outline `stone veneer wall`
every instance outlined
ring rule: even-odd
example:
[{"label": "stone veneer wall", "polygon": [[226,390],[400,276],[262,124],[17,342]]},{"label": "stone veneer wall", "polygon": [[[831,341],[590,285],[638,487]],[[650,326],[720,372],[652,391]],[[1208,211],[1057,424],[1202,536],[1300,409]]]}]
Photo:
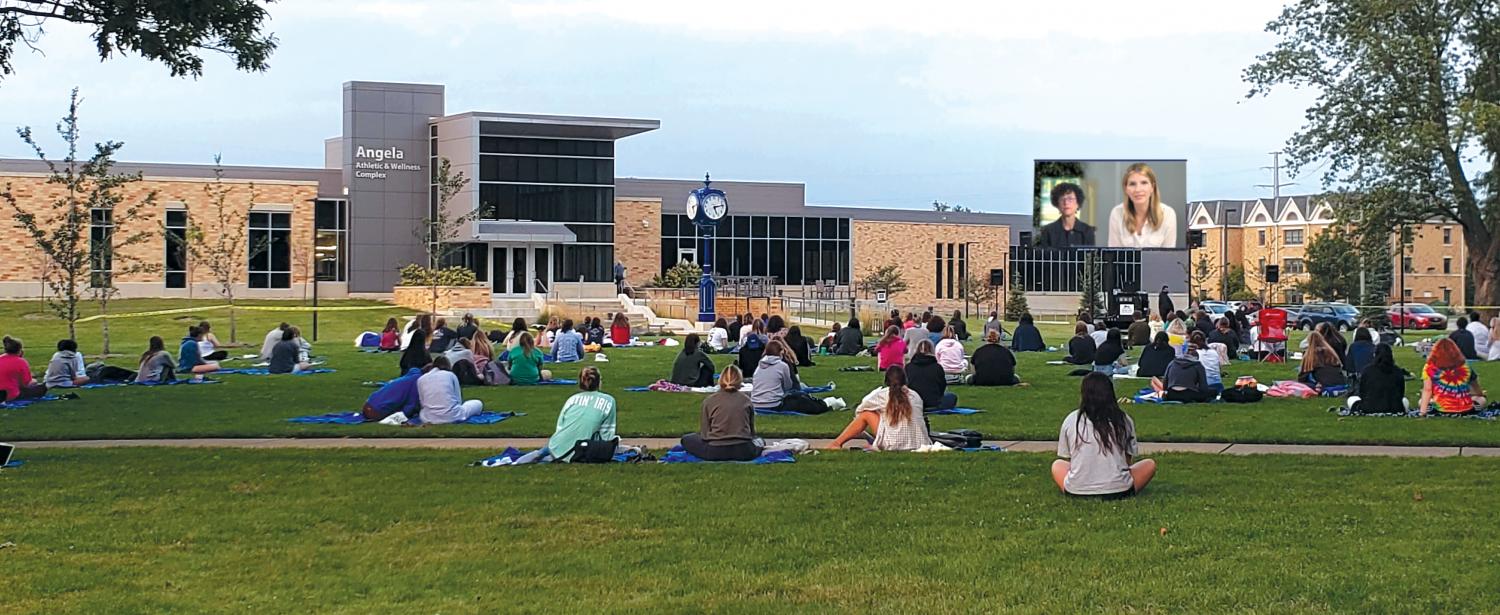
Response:
[{"label": "stone veneer wall", "polygon": [[661,199],[616,199],[614,203],[615,225],[615,256],[626,268],[626,277],[632,286],[644,287],[660,271],[661,229]]},{"label": "stone veneer wall", "polygon": [[[935,247],[939,244],[972,242],[969,248],[968,274],[987,282],[990,269],[997,268],[1005,269],[1008,278],[1009,227],[1002,225],[978,225],[938,223],[879,222],[854,220],[852,224],[853,281],[857,282],[871,272],[887,264],[898,264],[910,289],[889,298],[895,306],[906,308],[922,308],[932,306],[945,311],[963,308],[965,301],[955,294],[955,299],[937,297]],[[1004,312],[1005,291],[997,288],[999,311]],[[983,306],[985,313],[995,304]]]},{"label": "stone veneer wall", "polygon": [[438,286],[438,295],[435,309],[433,306],[432,287],[398,286],[393,289],[393,300],[399,306],[421,311],[432,310],[439,313],[448,313],[458,311],[490,308],[492,304],[491,290],[490,286]]}]

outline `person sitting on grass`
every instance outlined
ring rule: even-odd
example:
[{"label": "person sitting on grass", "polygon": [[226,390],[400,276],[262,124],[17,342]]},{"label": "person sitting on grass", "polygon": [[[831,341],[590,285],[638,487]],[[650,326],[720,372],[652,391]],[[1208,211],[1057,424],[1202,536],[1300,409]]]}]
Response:
[{"label": "person sitting on grass", "polygon": [[926,324],[927,338],[934,346],[941,341],[943,334],[947,327],[945,319],[939,315],[933,314],[928,320]]},{"label": "person sitting on grass", "polygon": [[834,322],[829,330],[822,338],[818,346],[818,350],[819,354],[828,355],[834,354],[833,349],[838,336],[842,328],[842,324],[838,322]]},{"label": "person sitting on grass", "polygon": [[303,354],[301,345],[299,341],[300,331],[296,326],[287,328],[282,340],[273,348],[272,357],[269,363],[268,372],[272,374],[283,374],[308,371],[312,368],[307,357]]},{"label": "person sitting on grass", "polygon": [[750,461],[760,456],[763,451],[755,432],[755,413],[750,398],[741,391],[743,377],[738,367],[731,363],[725,367],[719,379],[719,390],[704,400],[701,407],[699,432],[684,435],[681,439],[681,446],[693,456],[709,461]]},{"label": "person sitting on grass", "polygon": [[1181,356],[1174,358],[1168,365],[1163,378],[1152,378],[1151,383],[1153,389],[1162,393],[1162,400],[1186,403],[1196,403],[1212,401],[1217,396],[1215,391],[1209,387],[1206,371],[1198,359],[1201,353],[1211,352],[1190,343]]},{"label": "person sitting on grass", "polygon": [[211,361],[222,361],[228,358],[228,352],[222,349],[228,346],[221,343],[211,330],[211,324],[207,321],[201,321],[198,325],[203,334],[203,338],[199,343],[200,349],[200,353],[204,360]]},{"label": "person sitting on grass", "polygon": [[953,330],[954,337],[961,342],[968,341],[970,337],[965,320],[963,320],[961,311],[955,310],[951,318],[948,322],[948,326]]},{"label": "person sitting on grass", "polygon": [[582,361],[584,356],[584,345],[582,337],[574,329],[574,323],[572,319],[567,319],[562,323],[560,331],[556,337],[552,348],[554,362],[565,363]]},{"label": "person sitting on grass", "polygon": [[873,449],[879,451],[911,451],[932,444],[921,407],[923,398],[918,393],[907,386],[906,373],[902,366],[894,365],[885,371],[884,386],[876,389],[863,398],[855,410],[853,420],[828,447],[837,451],[854,438],[869,438]]},{"label": "person sitting on grass", "polygon": [[1105,342],[1096,349],[1092,366],[1094,372],[1104,373],[1106,375],[1129,374],[1129,366],[1123,345],[1122,336],[1120,330],[1116,328],[1109,328],[1106,333]]},{"label": "person sitting on grass", "polygon": [[783,339],[793,354],[797,365],[803,367],[816,366],[811,357],[812,353],[811,343],[802,333],[800,326],[794,325],[789,327]]},{"label": "person sitting on grass", "polygon": [[271,357],[271,352],[275,345],[280,342],[285,331],[290,325],[285,322],[281,322],[278,326],[267,333],[264,339],[258,358],[259,361],[269,361]]},{"label": "person sitting on grass", "polygon": [[1423,382],[1418,412],[1423,416],[1434,410],[1446,415],[1458,415],[1470,413],[1485,405],[1486,401],[1476,375],[1468,365],[1458,345],[1450,338],[1441,338],[1432,348],[1423,369]]},{"label": "person sitting on grass", "polygon": [[401,333],[397,318],[389,318],[382,331],[378,348],[382,352],[394,352],[400,350],[401,338]]},{"label": "person sitting on grass", "polygon": [[764,355],[769,340],[764,331],[764,324],[758,320],[751,320],[750,330],[742,334],[738,354],[737,363],[745,377],[753,379],[758,368],[759,362]]},{"label": "person sitting on grass", "polygon": [[884,371],[893,365],[901,365],[905,359],[907,350],[905,341],[902,336],[902,331],[898,326],[892,325],[887,328],[884,335],[877,342],[874,349],[877,359],[877,366],[879,370]]},{"label": "person sitting on grass", "polygon": [[738,336],[741,341],[752,329],[753,325],[756,321],[752,313],[746,311],[737,321],[739,324],[739,329]]},{"label": "person sitting on grass", "polygon": [[942,369],[949,383],[954,384],[962,383],[969,366],[962,343],[957,339],[957,334],[950,324],[944,330],[943,336],[934,348],[934,355]]},{"label": "person sitting on grass", "polygon": [[556,427],[545,448],[545,455],[558,462],[570,462],[578,441],[599,440],[611,440],[616,437],[617,425],[617,406],[615,398],[608,394],[600,392],[601,376],[597,368],[590,366],[582,369],[578,376],[578,387],[582,391],[571,396],[564,404],[557,421]]},{"label": "person sitting on grass", "polygon": [[1200,331],[1193,330],[1189,335],[1189,345],[1197,349],[1197,360],[1203,367],[1208,387],[1216,396],[1224,391],[1222,381],[1222,363],[1220,353],[1208,344],[1205,335]]},{"label": "person sitting on grass", "polygon": [[757,366],[750,398],[755,408],[760,409],[795,412],[805,414],[822,414],[828,411],[827,405],[821,400],[802,391],[793,367],[787,359],[792,355],[782,339],[768,341]]},{"label": "person sitting on grass", "polygon": [[1152,333],[1150,324],[1148,322],[1144,313],[1137,313],[1133,321],[1128,327],[1126,333],[1126,349],[1144,346],[1151,343]]},{"label": "person sitting on grass", "polygon": [[856,318],[851,318],[848,322],[836,335],[832,350],[834,354],[845,356],[854,356],[866,350],[863,341],[863,335],[860,325],[860,321]]},{"label": "person sitting on grass", "polygon": [[915,314],[911,312],[907,312],[902,326],[903,330],[911,329],[919,325]]},{"label": "person sitting on grass", "polygon": [[1011,350],[1015,352],[1035,352],[1046,351],[1047,348],[1031,314],[1027,312],[1021,316],[1012,337]]},{"label": "person sitting on grass", "polygon": [[1336,350],[1327,343],[1319,332],[1315,331],[1307,336],[1308,343],[1299,370],[1297,381],[1319,389],[1335,386],[1347,386],[1348,382],[1342,367],[1342,363]]},{"label": "person sitting on grass", "polygon": [[[1395,363],[1391,346],[1384,344],[1373,346],[1371,363],[1360,372],[1357,393],[1349,396],[1347,406],[1355,414],[1403,414],[1409,410],[1409,403],[1405,395],[1405,371],[1398,367]],[[1351,344],[1352,351],[1355,344]]]},{"label": "person sitting on grass", "polygon": [[1489,351],[1486,360],[1489,361],[1500,361],[1500,316],[1490,318],[1490,333],[1489,337],[1490,343]]},{"label": "person sitting on grass", "polygon": [[430,331],[428,352],[432,355],[439,355],[446,352],[455,342],[458,338],[457,334],[453,329],[449,328],[445,318],[440,317],[436,320],[435,327]]},{"label": "person sitting on grass", "polygon": [[978,386],[1011,386],[1022,384],[1015,373],[1016,359],[1012,352],[1000,344],[1000,331],[995,329],[986,329],[986,343],[978,348],[973,354],[971,361],[974,373],[969,376],[968,384]]},{"label": "person sitting on grass", "polygon": [[615,315],[610,328],[610,341],[613,346],[628,346],[631,342],[631,327],[628,317],[622,312]]},{"label": "person sitting on grass", "polygon": [[919,326],[907,329],[903,333],[903,341],[905,341],[906,353],[904,357],[904,361],[910,361],[916,350],[917,344],[922,341],[931,341],[927,332],[926,323],[931,321],[931,314],[924,314]]},{"label": "person sitting on grass", "polygon": [[693,333],[686,336],[682,350],[676,358],[672,370],[670,381],[675,384],[691,387],[706,387],[712,385],[715,367],[712,361],[703,350],[701,343],[701,339],[698,334]]},{"label": "person sitting on grass", "polygon": [[512,383],[516,385],[534,385],[551,378],[551,371],[542,368],[545,362],[544,353],[537,347],[534,339],[530,333],[522,333],[517,347],[510,357],[510,368],[509,373]]},{"label": "person sitting on grass", "polygon": [[784,339],[788,332],[785,321],[779,314],[777,315],[772,315],[765,319],[766,326],[765,328],[767,336],[771,339]]},{"label": "person sitting on grass", "polygon": [[161,384],[175,381],[175,363],[170,354],[165,351],[164,340],[158,336],[152,336],[148,343],[148,348],[141,356],[135,380],[136,384]]},{"label": "person sitting on grass", "polygon": [[421,407],[421,401],[417,385],[419,378],[424,374],[420,368],[413,368],[403,375],[384,384],[368,397],[361,411],[363,418],[368,422],[378,422],[399,411],[409,417],[415,416]]},{"label": "person sitting on grass", "polygon": [[457,339],[470,339],[479,329],[479,325],[477,319],[470,313],[464,313],[461,324],[455,331]]},{"label": "person sitting on grass", "polygon": [[417,380],[417,389],[421,407],[419,415],[423,423],[432,425],[462,422],[481,413],[484,408],[481,400],[463,400],[461,396],[461,386],[458,378],[451,370],[451,365],[445,356],[437,356],[426,370]]},{"label": "person sitting on grass", "polygon": [[[1332,324],[1325,322],[1314,327],[1314,332],[1319,334],[1324,342],[1333,350],[1335,355],[1341,359],[1346,355],[1348,343]],[[1310,347],[1311,341],[1311,333],[1309,336],[1302,341],[1301,348],[1305,351]]]},{"label": "person sitting on grass", "polygon": [[524,334],[528,334],[529,330],[525,319],[517,317],[513,322],[511,329],[504,338],[502,344],[504,351],[508,352],[513,351],[515,347],[519,344],[520,336]]},{"label": "person sitting on grass", "polygon": [[1364,372],[1371,363],[1373,359],[1375,348],[1374,339],[1368,328],[1360,327],[1355,330],[1352,341],[1347,349],[1342,362],[1346,375],[1351,375],[1357,377]]},{"label": "person sitting on grass", "polygon": [[205,361],[199,353],[202,331],[196,326],[189,327],[187,336],[183,338],[179,351],[177,371],[184,374],[192,374],[194,381],[203,381],[203,374],[220,370],[218,363]]},{"label": "person sitting on grass", "polygon": [[905,374],[910,387],[918,393],[922,399],[924,411],[945,410],[955,408],[957,403],[957,395],[947,390],[947,380],[943,370],[933,353],[933,344],[925,339],[919,342],[910,362],[905,367]]},{"label": "person sitting on grass", "polygon": [[557,335],[561,330],[562,322],[558,317],[554,316],[549,318],[548,323],[544,330],[536,336],[538,348],[551,349],[555,343]]},{"label": "person sitting on grass", "polygon": [[1454,341],[1458,346],[1465,359],[1473,361],[1480,359],[1477,348],[1477,342],[1473,334],[1467,329],[1468,321],[1467,317],[1459,317],[1455,322],[1456,329],[1448,335],[1448,338]]},{"label": "person sitting on grass", "polygon": [[1167,367],[1177,356],[1176,350],[1170,345],[1168,333],[1164,331],[1158,331],[1154,336],[1153,341],[1142,349],[1137,365],[1136,377],[1164,377]]},{"label": "person sitting on grass", "polygon": [[596,316],[589,320],[587,334],[585,338],[586,345],[602,346],[606,338],[606,333],[601,323],[601,319]]},{"label": "person sitting on grass", "polygon": [[710,352],[721,353],[728,351],[730,343],[729,340],[728,325],[724,318],[719,317],[715,322],[708,335],[708,347]]},{"label": "person sitting on grass", "polygon": [[413,368],[420,369],[431,363],[432,358],[428,351],[428,346],[426,342],[426,331],[417,328],[413,333],[408,344],[402,354],[398,363],[399,375],[403,375]]},{"label": "person sitting on grass", "polygon": [[461,338],[442,355],[448,358],[450,366],[457,366],[461,361],[466,361],[473,365],[475,361],[475,357],[472,347],[472,341]]},{"label": "person sitting on grass", "polygon": [[90,380],[82,367],[81,355],[77,351],[77,342],[68,338],[58,341],[57,351],[50,359],[44,376],[43,383],[48,389],[77,387],[87,384]]},{"label": "person sitting on grass", "polygon": [[1109,328],[1105,324],[1102,319],[1094,322],[1093,326],[1090,330],[1089,334],[1095,345],[1096,349],[1106,341]]},{"label": "person sitting on grass", "polygon": [[1067,346],[1069,354],[1062,359],[1065,363],[1076,365],[1092,365],[1097,351],[1097,345],[1088,331],[1087,323],[1080,321],[1075,324],[1075,334],[1069,341]]},{"label": "person sitting on grass", "polygon": [[1085,375],[1081,384],[1079,408],[1065,418],[1059,432],[1058,459],[1052,463],[1051,474],[1055,483],[1064,494],[1108,499],[1129,497],[1140,493],[1152,480],[1158,468],[1154,460],[1133,460],[1139,453],[1133,420],[1119,407],[1111,377],[1096,372]]},{"label": "person sitting on grass", "polygon": [[1491,347],[1491,341],[1490,328],[1485,325],[1479,313],[1472,309],[1467,315],[1467,322],[1466,327],[1475,341],[1476,360],[1487,360]]},{"label": "person sitting on grass", "polygon": [[1227,316],[1216,321],[1214,330],[1206,336],[1207,343],[1219,343],[1224,345],[1230,357],[1238,356],[1239,338],[1238,333],[1232,330],[1230,317]]},{"label": "person sitting on grass", "polygon": [[987,338],[988,332],[992,330],[998,332],[1002,341],[1008,336],[1004,329],[1003,322],[1000,318],[997,311],[992,311],[984,325],[983,329]]},{"label": "person sitting on grass", "polygon": [[24,358],[23,345],[21,341],[6,335],[3,339],[4,354],[0,356],[0,402],[39,398],[46,395],[48,387],[36,381],[30,370],[29,364]]}]

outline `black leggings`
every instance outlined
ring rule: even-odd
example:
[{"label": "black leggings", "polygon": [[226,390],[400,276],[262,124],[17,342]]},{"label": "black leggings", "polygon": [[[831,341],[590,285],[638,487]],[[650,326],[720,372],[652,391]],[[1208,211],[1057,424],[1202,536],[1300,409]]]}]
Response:
[{"label": "black leggings", "polygon": [[684,435],[681,439],[681,444],[686,451],[699,458],[708,461],[747,461],[752,460],[760,456],[763,449],[752,442],[746,442],[717,445],[706,443],[697,432]]},{"label": "black leggings", "polygon": [[1207,390],[1201,391],[1189,389],[1167,389],[1163,397],[1164,401],[1170,401],[1188,403],[1198,403],[1211,401],[1217,397],[1217,393],[1212,390]]},{"label": "black leggings", "polygon": [[224,350],[218,350],[214,352],[202,357],[205,361],[221,361],[228,358],[228,352]]}]

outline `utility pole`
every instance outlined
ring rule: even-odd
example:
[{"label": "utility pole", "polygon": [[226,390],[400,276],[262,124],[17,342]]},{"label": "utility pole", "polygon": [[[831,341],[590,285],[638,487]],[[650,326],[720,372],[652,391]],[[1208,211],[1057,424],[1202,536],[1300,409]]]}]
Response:
[{"label": "utility pole", "polygon": [[[1282,166],[1280,162],[1281,151],[1269,152],[1273,157],[1273,166],[1260,168],[1272,171],[1273,180],[1271,184],[1256,184],[1256,188],[1271,188],[1273,192],[1273,203],[1271,210],[1273,217],[1280,204],[1281,187],[1295,185],[1295,181],[1284,183],[1280,180]],[[1274,251],[1272,257],[1272,263],[1281,264],[1280,251],[1281,241],[1274,242]],[[1278,234],[1281,230],[1273,219],[1272,231]]]}]

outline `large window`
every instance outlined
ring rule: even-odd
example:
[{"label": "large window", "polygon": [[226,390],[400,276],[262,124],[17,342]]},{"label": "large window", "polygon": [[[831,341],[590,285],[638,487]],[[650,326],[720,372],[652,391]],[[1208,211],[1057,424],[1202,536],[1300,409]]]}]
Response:
[{"label": "large window", "polygon": [[1284,232],[1283,241],[1284,245],[1293,246],[1298,245],[1302,245],[1304,241],[1304,231],[1301,229],[1286,229]]},{"label": "large window", "polygon": [[1305,267],[1304,260],[1299,258],[1285,258],[1283,264],[1282,273],[1290,275],[1302,274],[1305,273]]},{"label": "large window", "polygon": [[272,288],[283,289],[291,287],[291,247],[290,243],[291,221],[291,212],[262,212],[252,211],[249,216],[248,249],[248,272],[250,288]]},{"label": "large window", "polygon": [[347,262],[347,231],[348,227],[346,202],[341,200],[318,200],[315,206],[315,241],[316,275],[318,281],[345,281]]},{"label": "large window", "polygon": [[167,209],[165,217],[164,266],[165,288],[185,288],[187,283],[187,268],[188,248],[187,241],[188,211],[180,209]]},{"label": "large window", "polygon": [[[711,266],[715,274],[723,276],[769,276],[781,285],[799,285],[830,281],[839,285],[850,285],[850,226],[849,219],[788,216],[735,215],[726,217],[718,224],[713,242],[713,252]],[[663,214],[661,218],[661,270],[665,271],[676,263],[683,250],[692,250],[700,254],[697,229],[685,215]]]},{"label": "large window", "polygon": [[964,280],[967,275],[967,244],[957,243],[937,243],[935,252],[936,260],[935,297],[939,299],[947,299],[964,298]]},{"label": "large window", "polygon": [[111,209],[95,208],[90,210],[89,247],[90,285],[95,288],[105,288],[111,286],[112,266],[112,236],[115,230]]}]

